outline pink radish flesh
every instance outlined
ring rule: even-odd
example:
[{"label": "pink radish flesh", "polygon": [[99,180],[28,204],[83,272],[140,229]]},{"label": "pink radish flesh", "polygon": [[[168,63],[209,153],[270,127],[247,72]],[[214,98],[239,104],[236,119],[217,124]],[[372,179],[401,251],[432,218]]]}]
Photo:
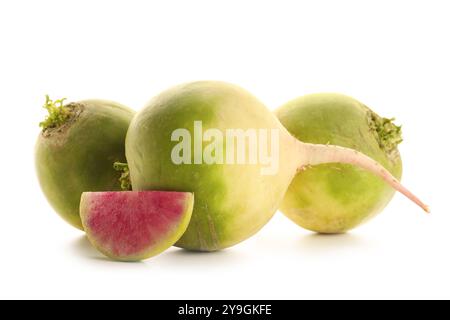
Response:
[{"label": "pink radish flesh", "polygon": [[[163,244],[160,242],[169,241],[178,233],[182,234],[184,230],[177,230],[182,223],[188,224],[189,219],[185,219],[188,213],[190,217],[189,207],[192,207],[193,196],[191,193],[175,192],[147,191],[136,192],[130,191],[128,192],[92,192],[84,193],[82,197],[81,214],[83,224],[90,240],[101,251],[110,257],[121,258],[144,255]],[[177,239],[165,246],[170,247]]]}]

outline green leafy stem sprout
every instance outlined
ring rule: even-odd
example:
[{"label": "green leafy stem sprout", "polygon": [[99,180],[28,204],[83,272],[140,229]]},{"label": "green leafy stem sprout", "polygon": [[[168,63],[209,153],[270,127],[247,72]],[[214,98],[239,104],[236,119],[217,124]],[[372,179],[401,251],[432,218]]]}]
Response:
[{"label": "green leafy stem sprout", "polygon": [[371,112],[370,117],[370,128],[375,131],[376,131],[380,147],[381,147],[389,153],[395,151],[397,147],[402,141],[402,132],[401,127],[394,124],[395,117],[390,119],[381,117]]},{"label": "green leafy stem sprout", "polygon": [[54,128],[58,127],[62,125],[70,118],[72,114],[72,109],[63,104],[66,98],[59,99],[54,101],[50,99],[49,95],[46,95],[46,99],[45,103],[43,107],[48,111],[48,115],[46,117],[44,121],[40,122],[39,126],[45,130],[50,128]]},{"label": "green leafy stem sprout", "polygon": [[126,163],[116,162],[112,165],[116,171],[121,172],[121,175],[119,179],[120,185],[122,190],[124,191],[128,191],[132,189],[131,184],[129,170],[128,164]]}]

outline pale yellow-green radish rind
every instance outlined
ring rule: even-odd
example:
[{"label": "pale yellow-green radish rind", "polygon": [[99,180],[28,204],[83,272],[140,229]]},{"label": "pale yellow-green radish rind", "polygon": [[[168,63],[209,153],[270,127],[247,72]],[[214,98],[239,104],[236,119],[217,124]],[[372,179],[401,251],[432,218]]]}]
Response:
[{"label": "pale yellow-green radish rind", "polygon": [[133,262],[145,260],[158,255],[165,251],[172,246],[179,240],[186,230],[191,219],[194,205],[194,194],[189,192],[184,200],[185,204],[182,217],[167,233],[157,244],[150,247],[148,249],[131,256],[123,257],[116,256],[108,250],[99,242],[91,231],[86,222],[87,222],[89,210],[89,192],[82,194],[80,205],[80,215],[83,226],[86,232],[86,235],[91,244],[100,252],[111,259],[126,262]]}]

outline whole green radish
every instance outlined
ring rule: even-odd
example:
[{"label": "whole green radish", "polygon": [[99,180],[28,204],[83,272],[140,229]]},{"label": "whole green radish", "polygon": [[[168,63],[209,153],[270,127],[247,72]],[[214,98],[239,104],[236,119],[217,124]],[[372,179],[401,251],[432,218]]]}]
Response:
[{"label": "whole green radish", "polygon": [[242,88],[228,83],[213,81],[202,81],[180,85],[163,92],[157,96],[132,119],[126,138],[126,154],[133,191],[156,190],[193,192],[196,197],[190,225],[176,245],[190,250],[213,251],[232,246],[252,236],[266,224],[277,210],[290,183],[298,170],[308,165],[330,162],[340,162],[356,164],[382,177],[385,181],[424,208],[424,204],[407,190],[386,170],[378,163],[357,151],[336,146],[304,143],[293,137],[261,102]]},{"label": "whole green radish", "polygon": [[[388,203],[394,194],[394,190],[378,177],[371,173],[354,166],[346,164],[320,164],[300,171],[290,185],[280,208],[283,213],[297,224],[309,230],[321,233],[343,233],[357,226],[381,211]],[[402,162],[397,146],[402,141],[400,128],[390,120],[379,116],[359,101],[345,95],[329,93],[307,95],[291,101],[275,111],[278,118],[288,131],[301,141],[312,143],[339,145],[357,150],[376,160],[400,180],[402,172]]]},{"label": "whole green radish", "polygon": [[76,228],[83,229],[79,213],[79,208],[81,193],[89,191],[108,191],[121,190],[119,179],[120,175],[113,167],[114,161],[125,162],[125,150],[124,143],[127,130],[134,113],[131,109],[115,102],[103,100],[88,100],[66,104],[61,100],[52,101],[48,97],[44,107],[49,111],[48,117],[41,124],[42,130],[38,138],[35,149],[35,163],[39,182],[46,197],[57,213],[65,220]]}]

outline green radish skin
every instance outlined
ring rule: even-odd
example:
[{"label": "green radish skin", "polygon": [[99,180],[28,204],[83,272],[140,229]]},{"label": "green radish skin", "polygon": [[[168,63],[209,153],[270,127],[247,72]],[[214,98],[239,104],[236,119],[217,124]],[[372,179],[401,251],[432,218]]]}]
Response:
[{"label": "green radish skin", "polygon": [[[83,192],[90,191],[117,191],[121,190],[119,179],[120,173],[115,170],[112,165],[115,161],[124,162],[125,158],[124,142],[127,130],[134,113],[131,109],[115,102],[104,100],[85,100],[63,106],[69,115],[66,119],[54,123],[42,130],[37,140],[35,151],[35,163],[38,179],[45,196],[54,209],[63,219],[76,228],[83,230],[79,212],[80,197]],[[62,113],[61,109],[57,109],[56,113]]]},{"label": "green radish skin", "polygon": [[[328,145],[316,145],[303,143],[292,136],[263,104],[248,92],[235,85],[214,81],[200,81],[177,86],[162,93],[150,101],[148,105],[133,118],[126,139],[126,153],[132,187],[134,191],[151,190],[184,191],[194,193],[196,199],[190,224],[182,237],[176,245],[189,250],[214,251],[230,247],[252,236],[266,224],[277,210],[292,180],[298,170],[310,164],[341,162],[355,164],[375,173],[426,210],[425,205],[407,190],[386,170],[373,160],[354,150]],[[273,175],[261,175],[262,164],[173,164],[170,151],[179,143],[171,140],[171,135],[176,129],[185,128],[194,136],[193,121],[202,121],[204,130],[214,128],[223,131],[227,129],[279,129],[279,171]]]},{"label": "green radish skin", "polygon": [[[298,172],[288,189],[280,208],[285,215],[301,227],[320,233],[343,233],[356,227],[378,213],[388,204],[395,192],[389,185],[372,173],[351,165],[332,163],[308,167]],[[401,130],[389,120],[380,117],[359,101],[345,95],[329,93],[307,95],[291,101],[274,112],[280,121],[292,135],[303,142],[338,145],[358,150],[380,163],[399,180],[402,174],[402,162],[397,146],[401,141]]]}]

